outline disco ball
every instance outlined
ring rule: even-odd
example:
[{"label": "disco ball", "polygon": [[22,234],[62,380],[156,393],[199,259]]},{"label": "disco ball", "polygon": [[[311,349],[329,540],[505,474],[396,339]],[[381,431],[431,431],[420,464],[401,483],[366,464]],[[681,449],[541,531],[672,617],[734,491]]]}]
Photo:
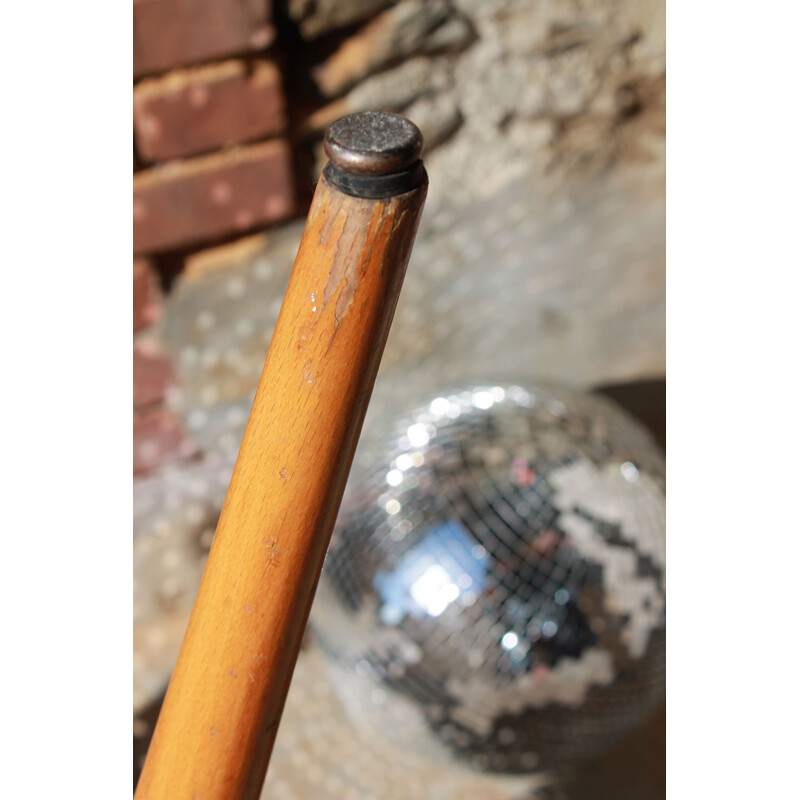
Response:
[{"label": "disco ball", "polygon": [[363,729],[436,759],[454,759],[481,770],[516,773],[566,766],[598,753],[646,719],[664,697],[665,623],[665,515],[663,455],[640,425],[604,398],[565,391],[505,385],[465,387],[430,397],[413,412],[391,418],[373,417],[361,440],[320,581],[311,621],[342,702]]}]

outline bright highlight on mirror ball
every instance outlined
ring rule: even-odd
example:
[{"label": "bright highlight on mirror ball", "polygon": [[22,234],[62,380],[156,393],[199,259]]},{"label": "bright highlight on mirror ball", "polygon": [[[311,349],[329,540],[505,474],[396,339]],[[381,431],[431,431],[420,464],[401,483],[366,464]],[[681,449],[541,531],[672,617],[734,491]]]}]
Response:
[{"label": "bright highlight on mirror ball", "polygon": [[460,387],[426,398],[405,415],[373,417],[362,436],[310,618],[342,702],[360,728],[438,760],[454,759],[482,770],[515,773],[565,766],[602,751],[646,719],[664,697],[665,593],[665,492],[663,454],[640,425],[605,398],[568,391],[506,384]]}]

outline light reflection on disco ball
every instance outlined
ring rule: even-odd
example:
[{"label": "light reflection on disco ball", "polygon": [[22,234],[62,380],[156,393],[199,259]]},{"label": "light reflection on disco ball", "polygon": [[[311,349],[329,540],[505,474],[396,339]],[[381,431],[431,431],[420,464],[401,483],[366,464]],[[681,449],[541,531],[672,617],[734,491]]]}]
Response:
[{"label": "light reflection on disco ball", "polygon": [[644,430],[605,398],[569,392],[494,385],[441,393],[402,418],[373,417],[360,443],[310,618],[343,701],[359,725],[398,744],[437,758],[454,758],[478,768],[509,773],[563,766],[602,751],[646,718],[664,696],[665,590],[664,458]]}]

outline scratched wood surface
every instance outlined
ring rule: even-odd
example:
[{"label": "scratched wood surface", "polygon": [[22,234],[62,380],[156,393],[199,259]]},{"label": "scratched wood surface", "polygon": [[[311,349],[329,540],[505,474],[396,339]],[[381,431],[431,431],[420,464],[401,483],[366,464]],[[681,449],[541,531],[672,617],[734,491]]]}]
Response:
[{"label": "scratched wood surface", "polygon": [[247,800],[258,798],[314,591],[393,314],[426,193],[426,185],[404,195],[384,200],[363,200],[344,195],[321,179],[318,185],[193,611],[136,793],[137,800]]}]

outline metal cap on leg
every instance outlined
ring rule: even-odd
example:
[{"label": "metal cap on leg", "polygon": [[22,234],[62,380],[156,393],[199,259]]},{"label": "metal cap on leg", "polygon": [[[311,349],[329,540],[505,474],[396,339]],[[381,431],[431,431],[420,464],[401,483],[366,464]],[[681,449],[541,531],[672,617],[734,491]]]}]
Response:
[{"label": "metal cap on leg", "polygon": [[420,159],[423,146],[423,137],[418,127],[404,117],[386,112],[365,111],[347,115],[331,125],[325,135],[324,150],[330,161],[324,171],[326,179],[342,191],[353,196],[369,198],[387,197],[404,193],[416,187],[424,180],[425,172]]}]

